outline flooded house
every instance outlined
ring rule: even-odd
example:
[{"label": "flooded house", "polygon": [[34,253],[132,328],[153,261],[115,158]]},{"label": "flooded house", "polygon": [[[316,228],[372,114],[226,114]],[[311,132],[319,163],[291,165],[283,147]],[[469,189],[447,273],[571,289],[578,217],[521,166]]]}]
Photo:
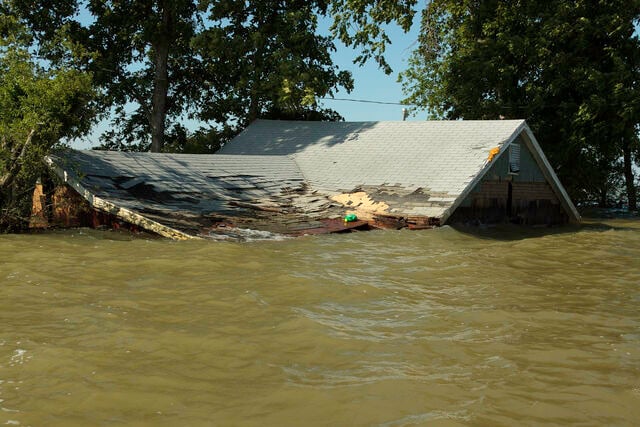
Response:
[{"label": "flooded house", "polygon": [[522,120],[390,122],[310,122],[257,120],[215,154],[175,154],[69,150],[46,157],[48,164],[63,183],[54,193],[50,217],[67,225],[109,225],[135,227],[175,239],[228,236],[239,237],[248,232],[299,235],[377,228],[400,228],[423,229],[449,224],[485,224],[510,222],[527,225],[551,225],[579,222],[580,216],[546,158],[528,125]]}]

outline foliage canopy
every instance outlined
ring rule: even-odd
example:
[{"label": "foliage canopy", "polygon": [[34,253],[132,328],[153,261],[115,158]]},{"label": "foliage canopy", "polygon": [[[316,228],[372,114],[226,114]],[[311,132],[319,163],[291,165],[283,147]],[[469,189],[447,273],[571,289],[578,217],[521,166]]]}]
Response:
[{"label": "foliage canopy", "polygon": [[330,53],[335,49],[331,38],[317,35],[317,16],[326,12],[326,0],[304,1],[266,0],[260,1],[161,0],[105,1],[90,0],[38,1],[12,0],[13,9],[34,31],[42,54],[55,63],[65,59],[53,41],[62,32],[73,41],[73,46],[87,52],[74,66],[92,73],[101,94],[100,105],[106,116],[113,117],[112,128],[103,138],[109,148],[131,148],[161,151],[166,143],[172,148],[183,147],[184,128],[180,123],[187,119],[195,119],[211,124],[210,132],[201,129],[198,134],[210,134],[210,140],[223,140],[236,129],[261,116],[335,119],[335,112],[318,110],[315,99],[331,93],[339,87],[352,88],[351,76],[333,65]]},{"label": "foliage canopy", "polygon": [[410,61],[410,68],[401,74],[408,101],[430,109],[436,117],[454,119],[525,118],[533,129],[561,179],[574,199],[581,201],[595,199],[604,204],[612,197],[614,188],[622,175],[626,177],[628,202],[635,207],[634,179],[631,169],[632,151],[637,151],[637,132],[640,121],[640,43],[634,27],[640,16],[640,2],[636,0],[568,1],[541,2],[532,0],[513,2],[494,0],[472,1],[432,0],[423,11],[419,44]]},{"label": "foliage canopy", "polygon": [[43,167],[42,157],[61,139],[78,137],[86,133],[93,123],[94,113],[91,104],[94,93],[90,74],[64,67],[45,67],[33,57],[28,48],[31,34],[7,13],[0,16],[0,93],[0,229],[11,227],[20,228],[29,214],[31,190]]}]

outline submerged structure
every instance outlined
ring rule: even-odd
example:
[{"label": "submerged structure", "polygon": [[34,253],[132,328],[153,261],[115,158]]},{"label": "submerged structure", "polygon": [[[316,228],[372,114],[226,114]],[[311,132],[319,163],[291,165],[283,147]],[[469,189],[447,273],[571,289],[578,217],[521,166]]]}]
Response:
[{"label": "submerged structure", "polygon": [[[560,224],[580,221],[580,216],[548,162],[529,127],[523,120],[392,122],[305,122],[257,120],[218,152],[210,155],[111,152],[103,151],[67,151],[46,158],[51,167],[66,184],[57,197],[68,206],[60,211],[95,225],[107,222],[122,222],[173,238],[206,237],[233,234],[248,229],[291,235],[299,235],[369,228],[425,228],[454,223],[481,223]],[[342,220],[349,214],[349,223]]]}]

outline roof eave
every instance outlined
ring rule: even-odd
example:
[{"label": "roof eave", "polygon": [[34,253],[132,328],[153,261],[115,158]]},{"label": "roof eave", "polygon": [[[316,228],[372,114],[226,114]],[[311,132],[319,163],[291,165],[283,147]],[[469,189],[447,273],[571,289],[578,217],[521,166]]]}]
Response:
[{"label": "roof eave", "polygon": [[568,215],[570,223],[579,223],[581,220],[581,216],[574,205],[564,187],[557,176],[537,141],[534,134],[526,123],[522,132],[523,138],[543,173],[553,189]]}]

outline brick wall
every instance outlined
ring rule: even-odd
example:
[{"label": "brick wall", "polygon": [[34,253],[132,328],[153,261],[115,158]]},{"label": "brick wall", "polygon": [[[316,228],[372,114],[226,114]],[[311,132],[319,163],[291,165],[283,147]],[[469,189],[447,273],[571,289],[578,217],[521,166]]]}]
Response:
[{"label": "brick wall", "polygon": [[[46,204],[46,197],[42,190],[42,186],[36,188],[34,192],[34,201],[32,209],[32,228],[46,228],[50,227],[59,228],[84,227],[101,228],[112,228],[116,229],[123,228],[133,231],[138,231],[138,227],[124,222],[112,215],[107,213],[98,211],[90,206],[88,202],[74,190],[66,185],[61,185],[54,188],[50,196],[50,209],[45,209],[41,208]],[[34,223],[37,219],[38,223]]]}]

